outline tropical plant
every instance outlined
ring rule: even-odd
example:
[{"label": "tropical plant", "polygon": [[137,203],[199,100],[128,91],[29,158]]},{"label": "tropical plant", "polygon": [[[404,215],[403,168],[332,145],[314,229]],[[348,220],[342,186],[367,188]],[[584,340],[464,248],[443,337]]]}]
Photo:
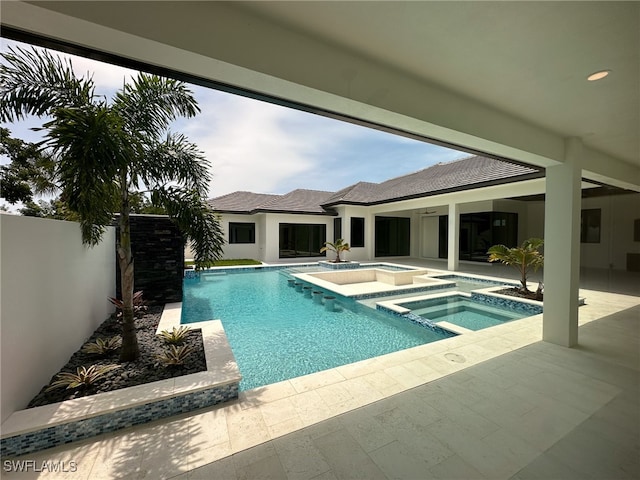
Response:
[{"label": "tropical plant", "polygon": [[[138,316],[147,310],[146,302],[143,298],[143,291],[136,291],[133,295],[132,299],[134,316]],[[109,302],[113,304],[120,312],[118,313],[118,317],[122,316],[123,311],[125,306],[123,300],[112,297],[108,297]]]},{"label": "tropical plant", "polygon": [[168,349],[161,354],[156,355],[156,358],[162,363],[168,366],[183,365],[189,355],[194,351],[193,347],[186,345],[178,346],[174,345],[170,345]]},{"label": "tropical plant", "polygon": [[33,202],[33,194],[51,193],[57,189],[52,181],[55,163],[52,157],[46,152],[41,151],[37,144],[29,143],[11,137],[11,132],[5,128],[0,128],[0,155],[8,156],[10,164],[0,166],[0,197],[5,199],[10,204]]},{"label": "tropical plant", "polygon": [[538,249],[544,244],[542,239],[536,238],[532,238],[524,241],[520,247],[509,248],[504,245],[495,245],[489,248],[488,252],[489,256],[488,261],[491,262],[499,261],[518,270],[521,276],[521,286],[519,290],[523,293],[530,293],[527,286],[527,276],[531,270],[536,271],[543,266],[544,260],[543,256]]},{"label": "tropical plant", "polygon": [[348,243],[345,243],[343,239],[336,239],[335,243],[331,242],[325,242],[323,247],[321,248],[320,253],[323,253],[327,251],[331,251],[336,254],[336,258],[334,261],[335,264],[341,262],[340,256],[342,252],[346,251],[350,251],[350,247]]},{"label": "tropical plant", "polygon": [[110,337],[106,338],[97,338],[95,342],[88,342],[81,348],[84,353],[100,355],[106,355],[116,350],[121,347],[122,339],[120,335]]},{"label": "tropical plant", "polygon": [[94,245],[100,242],[106,227],[112,224],[114,216],[118,215],[119,233],[116,258],[120,269],[123,313],[121,361],[135,360],[139,355],[134,325],[134,259],[132,254],[130,230],[131,195],[141,190],[149,193],[153,204],[162,206],[191,242],[197,266],[207,265],[221,256],[224,239],[218,219],[205,200],[210,179],[207,159],[184,135],[171,133],[169,129],[172,122],[181,117],[191,118],[200,111],[194,96],[183,82],[142,73],[121,88],[109,103],[105,98],[95,94],[92,77],[76,77],[70,60],[64,61],[45,50],[10,49],[1,55],[3,61],[0,67],[0,122],[12,122],[30,115],[48,118],[41,128],[46,131],[43,147],[48,148],[56,160],[55,176],[69,209],[78,215],[84,243]]},{"label": "tropical plant", "polygon": [[20,214],[24,216],[29,216],[71,221],[77,221],[78,219],[77,215],[69,210],[65,202],[58,197],[50,200],[38,200],[38,202],[32,201],[24,202],[24,207],[19,209]]},{"label": "tropical plant", "polygon": [[107,373],[120,367],[119,365],[92,365],[87,368],[83,366],[77,368],[76,373],[67,372],[63,372],[56,375],[57,380],[51,383],[46,389],[47,392],[60,387],[64,387],[67,389],[72,389],[80,387],[86,387],[95,383],[103,377]]},{"label": "tropical plant", "polygon": [[157,334],[160,337],[167,343],[172,344],[178,344],[183,342],[191,330],[189,326],[183,325],[178,328],[173,327],[172,331],[164,330]]}]

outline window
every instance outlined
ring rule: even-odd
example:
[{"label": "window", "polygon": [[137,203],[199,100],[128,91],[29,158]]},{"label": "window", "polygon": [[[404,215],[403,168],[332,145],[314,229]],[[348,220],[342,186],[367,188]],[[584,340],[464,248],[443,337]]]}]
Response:
[{"label": "window", "polygon": [[375,217],[375,257],[394,256],[406,256],[410,255],[410,219],[405,217]]},{"label": "window", "polygon": [[581,243],[600,243],[601,212],[601,209],[585,209],[581,211],[581,228],[580,235]]},{"label": "window", "polygon": [[326,240],[326,225],[322,224],[301,224],[279,223],[279,258],[285,258],[306,257],[325,256],[319,252]]},{"label": "window", "polygon": [[[514,213],[502,212],[479,212],[460,215],[459,246],[459,260],[486,262],[488,257],[487,251],[492,245],[501,244],[511,247],[517,246],[518,221],[518,215]],[[447,258],[448,252],[448,216],[439,216],[439,258]]]},{"label": "window", "polygon": [[255,223],[233,223],[229,222],[229,244],[255,244]]},{"label": "window", "polygon": [[334,244],[338,239],[342,239],[342,218],[338,217],[339,218],[334,218]]},{"label": "window", "polygon": [[364,247],[364,239],[365,235],[364,228],[364,223],[365,219],[358,217],[351,217],[351,236],[350,247]]}]

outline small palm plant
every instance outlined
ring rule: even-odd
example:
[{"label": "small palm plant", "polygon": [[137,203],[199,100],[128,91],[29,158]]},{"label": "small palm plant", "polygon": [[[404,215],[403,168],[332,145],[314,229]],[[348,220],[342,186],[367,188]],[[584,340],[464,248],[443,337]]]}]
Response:
[{"label": "small palm plant", "polygon": [[520,247],[509,248],[504,245],[495,245],[489,248],[488,252],[489,256],[488,262],[499,261],[515,268],[520,272],[521,276],[520,282],[521,282],[520,292],[524,294],[531,294],[527,287],[527,276],[530,271],[536,272],[539,268],[543,266],[544,258],[539,249],[544,243],[542,239],[536,238],[532,238],[524,241]]},{"label": "small palm plant", "polygon": [[60,387],[64,387],[67,389],[75,389],[81,387],[87,387],[93,385],[107,373],[120,367],[119,365],[92,365],[87,368],[83,366],[77,368],[76,373],[66,372],[60,373],[56,376],[56,380],[50,384],[46,391],[50,391]]},{"label": "small palm plant", "polygon": [[106,338],[97,338],[95,342],[91,342],[87,343],[82,347],[82,351],[85,353],[98,355],[105,356],[116,350],[121,347],[122,343],[122,337],[119,335]]},{"label": "small palm plant", "polygon": [[323,253],[327,251],[331,251],[336,253],[336,258],[334,263],[341,263],[340,254],[344,251],[350,251],[350,247],[348,243],[345,243],[343,239],[336,239],[335,243],[329,242],[324,243],[325,246],[321,248],[320,253]]},{"label": "small palm plant", "polygon": [[194,350],[194,348],[190,346],[185,345],[179,346],[174,345],[170,345],[168,349],[161,354],[156,355],[156,358],[162,363],[167,366],[175,366],[184,365],[187,358]]},{"label": "small palm plant", "polygon": [[172,330],[164,330],[157,334],[160,337],[168,344],[179,344],[184,341],[191,330],[188,326],[183,325],[178,328],[174,326]]}]

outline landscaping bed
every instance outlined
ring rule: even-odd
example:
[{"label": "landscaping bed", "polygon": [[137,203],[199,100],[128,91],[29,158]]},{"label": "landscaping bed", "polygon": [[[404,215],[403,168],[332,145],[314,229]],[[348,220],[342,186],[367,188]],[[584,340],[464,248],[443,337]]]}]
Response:
[{"label": "landscaping bed", "polygon": [[527,294],[522,293],[518,288],[514,287],[512,288],[508,288],[494,292],[494,293],[506,295],[521,298],[538,301],[543,301],[543,294],[538,295],[536,292],[531,292]]},{"label": "landscaping bed", "polygon": [[[156,357],[166,351],[168,347],[165,341],[155,334],[161,317],[163,307],[150,307],[147,311],[134,320],[140,352],[140,356],[136,361],[119,363],[120,348],[104,357],[82,352],[82,345],[72,356],[69,361],[59,372],[67,372],[76,373],[78,367],[94,365],[107,365],[116,364],[120,367],[108,372],[92,385],[75,389],[67,389],[60,387],[46,392],[47,385],[32,399],[27,408],[30,408],[115,390],[194,373],[207,370],[201,331],[197,328],[189,332],[183,344],[193,348],[184,365],[165,366]],[[121,333],[120,321],[114,315],[101,324],[87,342],[93,342],[98,338],[108,338]],[[55,374],[50,383],[57,379]]]}]

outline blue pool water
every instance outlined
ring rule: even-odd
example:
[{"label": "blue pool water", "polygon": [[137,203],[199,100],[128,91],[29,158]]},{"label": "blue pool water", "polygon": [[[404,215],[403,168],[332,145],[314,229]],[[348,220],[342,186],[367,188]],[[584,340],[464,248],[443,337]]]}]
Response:
[{"label": "blue pool water", "polygon": [[240,388],[245,390],[439,340],[448,337],[443,333],[437,332],[384,312],[377,312],[352,300],[338,297],[337,310],[332,312],[287,285],[287,276],[277,271],[262,271],[247,273],[221,274],[203,273],[199,279],[184,279],[182,324],[220,318],[243,377]]},{"label": "blue pool water", "polygon": [[529,316],[530,314],[516,312],[501,308],[471,301],[468,297],[455,295],[446,297],[404,303],[399,305],[410,309],[414,313],[433,322],[446,321],[455,325],[472,330],[479,330]]},{"label": "blue pool water", "polygon": [[445,280],[450,280],[456,282],[456,286],[450,289],[462,292],[469,293],[474,290],[504,285],[508,285],[512,286],[518,284],[508,280],[500,281],[489,279],[482,279],[453,274],[446,275],[438,275],[435,277]]}]

